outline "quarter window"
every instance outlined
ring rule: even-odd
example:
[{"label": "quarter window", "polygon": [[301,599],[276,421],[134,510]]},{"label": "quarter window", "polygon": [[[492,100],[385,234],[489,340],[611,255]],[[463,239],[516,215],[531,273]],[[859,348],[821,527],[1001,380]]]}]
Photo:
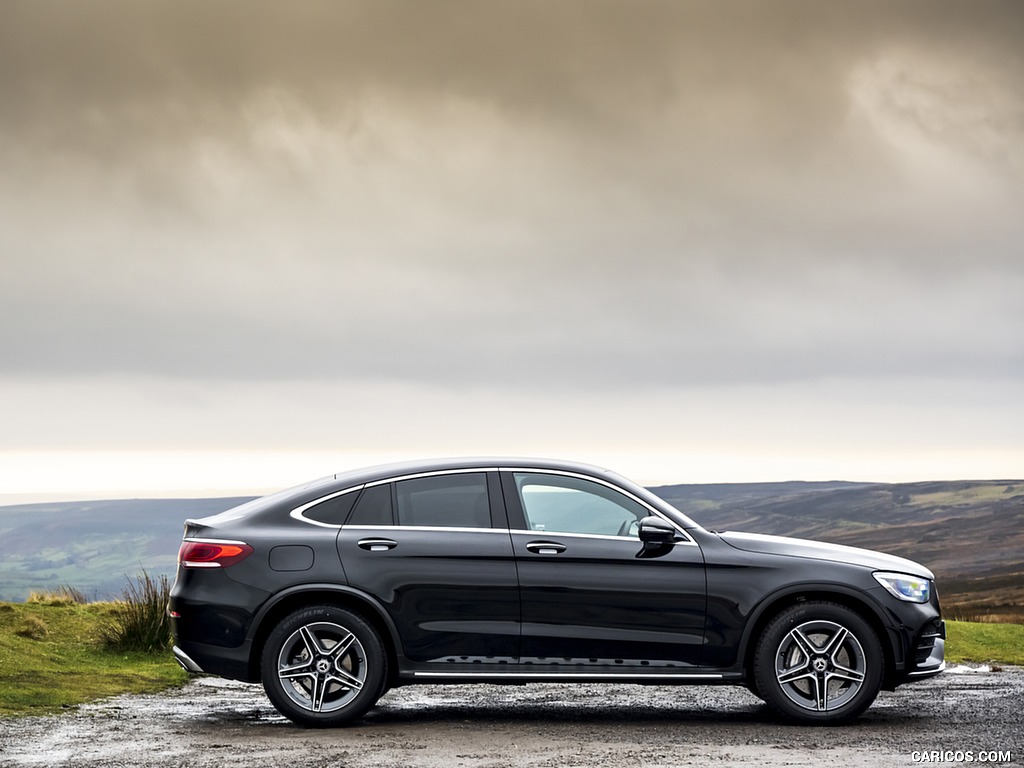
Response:
[{"label": "quarter window", "polygon": [[358,496],[358,492],[348,492],[321,502],[302,513],[305,518],[332,525],[340,525],[344,524],[349,515]]},{"label": "quarter window", "polygon": [[404,480],[396,483],[398,524],[405,526],[422,526],[476,528],[491,528],[486,473],[461,473]]},{"label": "quarter window", "polygon": [[536,473],[515,473],[514,477],[529,530],[616,536],[636,538],[640,520],[650,514],[649,510],[638,502],[601,484],[579,478]]}]

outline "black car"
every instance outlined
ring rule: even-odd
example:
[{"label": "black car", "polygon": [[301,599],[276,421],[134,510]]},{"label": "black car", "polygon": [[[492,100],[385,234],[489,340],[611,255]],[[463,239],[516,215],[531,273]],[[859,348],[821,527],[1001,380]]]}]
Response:
[{"label": "black car", "polygon": [[261,683],[278,711],[303,726],[336,726],[360,717],[391,687],[421,683],[627,682],[649,684],[743,684],[780,713],[807,723],[836,723],[854,718],[870,706],[878,692],[943,670],[944,627],[931,571],[915,562],[871,551],[778,537],[707,531],[654,494],[606,470],[572,463],[515,459],[475,459],[421,462],[347,472],[258,499],[212,517],[187,521],[169,608],[175,636],[174,654],[186,670]]}]

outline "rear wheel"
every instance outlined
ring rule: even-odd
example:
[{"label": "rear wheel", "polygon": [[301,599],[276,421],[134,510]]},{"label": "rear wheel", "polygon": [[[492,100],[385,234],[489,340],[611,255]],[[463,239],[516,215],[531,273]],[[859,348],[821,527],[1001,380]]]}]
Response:
[{"label": "rear wheel", "polygon": [[825,602],[808,602],[793,606],[783,611],[766,626],[759,640],[754,659],[754,679],[761,696],[772,707],[787,717],[811,723],[834,724],[851,720],[868,708],[876,697],[881,685],[884,657],[879,640],[872,629],[860,615],[842,605]]},{"label": "rear wheel", "polygon": [[363,618],[337,606],[319,605],[297,611],[284,618],[271,632],[264,647],[261,668],[263,684],[268,697],[280,713],[302,726],[327,727],[342,725],[360,717],[374,705],[383,691],[386,679],[386,653],[378,634]]}]

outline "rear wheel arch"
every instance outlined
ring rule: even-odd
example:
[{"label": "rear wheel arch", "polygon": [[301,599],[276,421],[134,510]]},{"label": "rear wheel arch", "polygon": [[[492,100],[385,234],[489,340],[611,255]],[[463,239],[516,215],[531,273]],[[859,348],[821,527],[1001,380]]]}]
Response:
[{"label": "rear wheel arch", "polygon": [[884,676],[881,687],[885,690],[892,690],[897,673],[897,664],[902,664],[902,658],[897,659],[897,652],[894,648],[892,635],[877,610],[858,593],[830,586],[798,589],[775,595],[763,602],[748,622],[741,641],[743,668],[746,680],[752,683],[754,658],[759,640],[769,623],[781,613],[792,606],[805,602],[821,601],[839,604],[855,612],[872,628],[880,643],[884,659]]},{"label": "rear wheel arch", "polygon": [[384,609],[369,597],[353,589],[336,585],[311,585],[292,589],[276,596],[265,604],[254,620],[248,664],[251,680],[259,681],[262,654],[267,639],[276,626],[289,615],[304,608],[319,605],[333,605],[353,612],[366,621],[378,634],[384,646],[388,659],[388,686],[393,685],[398,676],[399,658],[399,647],[397,631]]}]

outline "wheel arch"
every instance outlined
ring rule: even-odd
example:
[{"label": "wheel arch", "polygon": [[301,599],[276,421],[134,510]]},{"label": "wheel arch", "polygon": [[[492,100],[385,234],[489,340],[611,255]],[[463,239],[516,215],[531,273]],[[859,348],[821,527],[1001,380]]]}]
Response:
[{"label": "wheel arch", "polygon": [[841,605],[853,611],[863,618],[875,633],[880,643],[884,660],[883,689],[891,690],[897,677],[897,666],[903,666],[902,650],[894,641],[893,633],[889,629],[880,607],[865,598],[863,593],[841,585],[831,584],[815,584],[794,586],[767,597],[752,613],[741,637],[741,655],[743,672],[747,681],[753,681],[753,664],[757,643],[765,628],[772,619],[787,608],[804,602],[825,601]]},{"label": "wheel arch", "polygon": [[289,614],[308,606],[327,604],[346,609],[358,614],[372,626],[380,637],[388,656],[388,686],[393,685],[397,679],[399,667],[402,661],[397,630],[385,609],[375,600],[364,593],[346,586],[331,584],[308,584],[289,588],[275,595],[262,606],[255,616],[249,633],[250,645],[248,669],[252,681],[260,680],[260,664],[264,646],[267,638],[279,621]]}]

